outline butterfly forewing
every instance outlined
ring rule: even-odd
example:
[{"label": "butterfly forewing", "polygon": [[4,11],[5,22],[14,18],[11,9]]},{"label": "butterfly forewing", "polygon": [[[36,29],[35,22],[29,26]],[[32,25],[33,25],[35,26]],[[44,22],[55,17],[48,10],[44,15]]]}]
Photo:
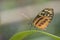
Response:
[{"label": "butterfly forewing", "polygon": [[38,14],[33,21],[34,26],[40,29],[44,30],[46,28],[53,18],[54,14],[54,10],[51,8],[46,8],[44,9],[39,13]]}]

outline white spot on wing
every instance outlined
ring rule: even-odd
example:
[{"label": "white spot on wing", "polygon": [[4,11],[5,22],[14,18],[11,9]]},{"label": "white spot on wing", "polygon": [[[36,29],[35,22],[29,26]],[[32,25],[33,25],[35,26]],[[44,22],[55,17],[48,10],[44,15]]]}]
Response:
[{"label": "white spot on wing", "polygon": [[49,10],[44,10],[47,11]]}]

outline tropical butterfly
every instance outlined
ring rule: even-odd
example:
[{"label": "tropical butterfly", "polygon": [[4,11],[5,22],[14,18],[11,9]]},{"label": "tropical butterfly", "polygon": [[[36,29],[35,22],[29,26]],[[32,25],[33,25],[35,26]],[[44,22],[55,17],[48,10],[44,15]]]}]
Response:
[{"label": "tropical butterfly", "polygon": [[33,25],[38,28],[44,30],[45,30],[48,25],[52,20],[54,15],[54,11],[53,8],[46,8],[44,9],[40,12],[38,14],[33,21]]}]

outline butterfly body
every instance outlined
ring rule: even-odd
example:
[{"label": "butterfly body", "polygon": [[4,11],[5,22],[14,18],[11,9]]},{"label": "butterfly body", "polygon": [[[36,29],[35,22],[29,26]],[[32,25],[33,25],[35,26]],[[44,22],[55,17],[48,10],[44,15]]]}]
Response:
[{"label": "butterfly body", "polygon": [[53,18],[54,13],[52,8],[46,8],[44,9],[40,12],[39,13],[35,18],[33,21],[34,26],[40,29],[44,30],[46,28]]}]

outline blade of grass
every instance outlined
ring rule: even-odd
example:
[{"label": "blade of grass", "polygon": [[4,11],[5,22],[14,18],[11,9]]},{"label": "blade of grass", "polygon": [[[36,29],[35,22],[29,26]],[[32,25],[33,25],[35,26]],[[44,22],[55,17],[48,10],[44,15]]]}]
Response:
[{"label": "blade of grass", "polygon": [[9,39],[10,40],[22,40],[29,35],[33,34],[37,32],[41,33],[50,37],[51,37],[56,40],[60,40],[60,37],[54,35],[43,31],[35,30],[30,30],[22,32],[16,34]]}]

